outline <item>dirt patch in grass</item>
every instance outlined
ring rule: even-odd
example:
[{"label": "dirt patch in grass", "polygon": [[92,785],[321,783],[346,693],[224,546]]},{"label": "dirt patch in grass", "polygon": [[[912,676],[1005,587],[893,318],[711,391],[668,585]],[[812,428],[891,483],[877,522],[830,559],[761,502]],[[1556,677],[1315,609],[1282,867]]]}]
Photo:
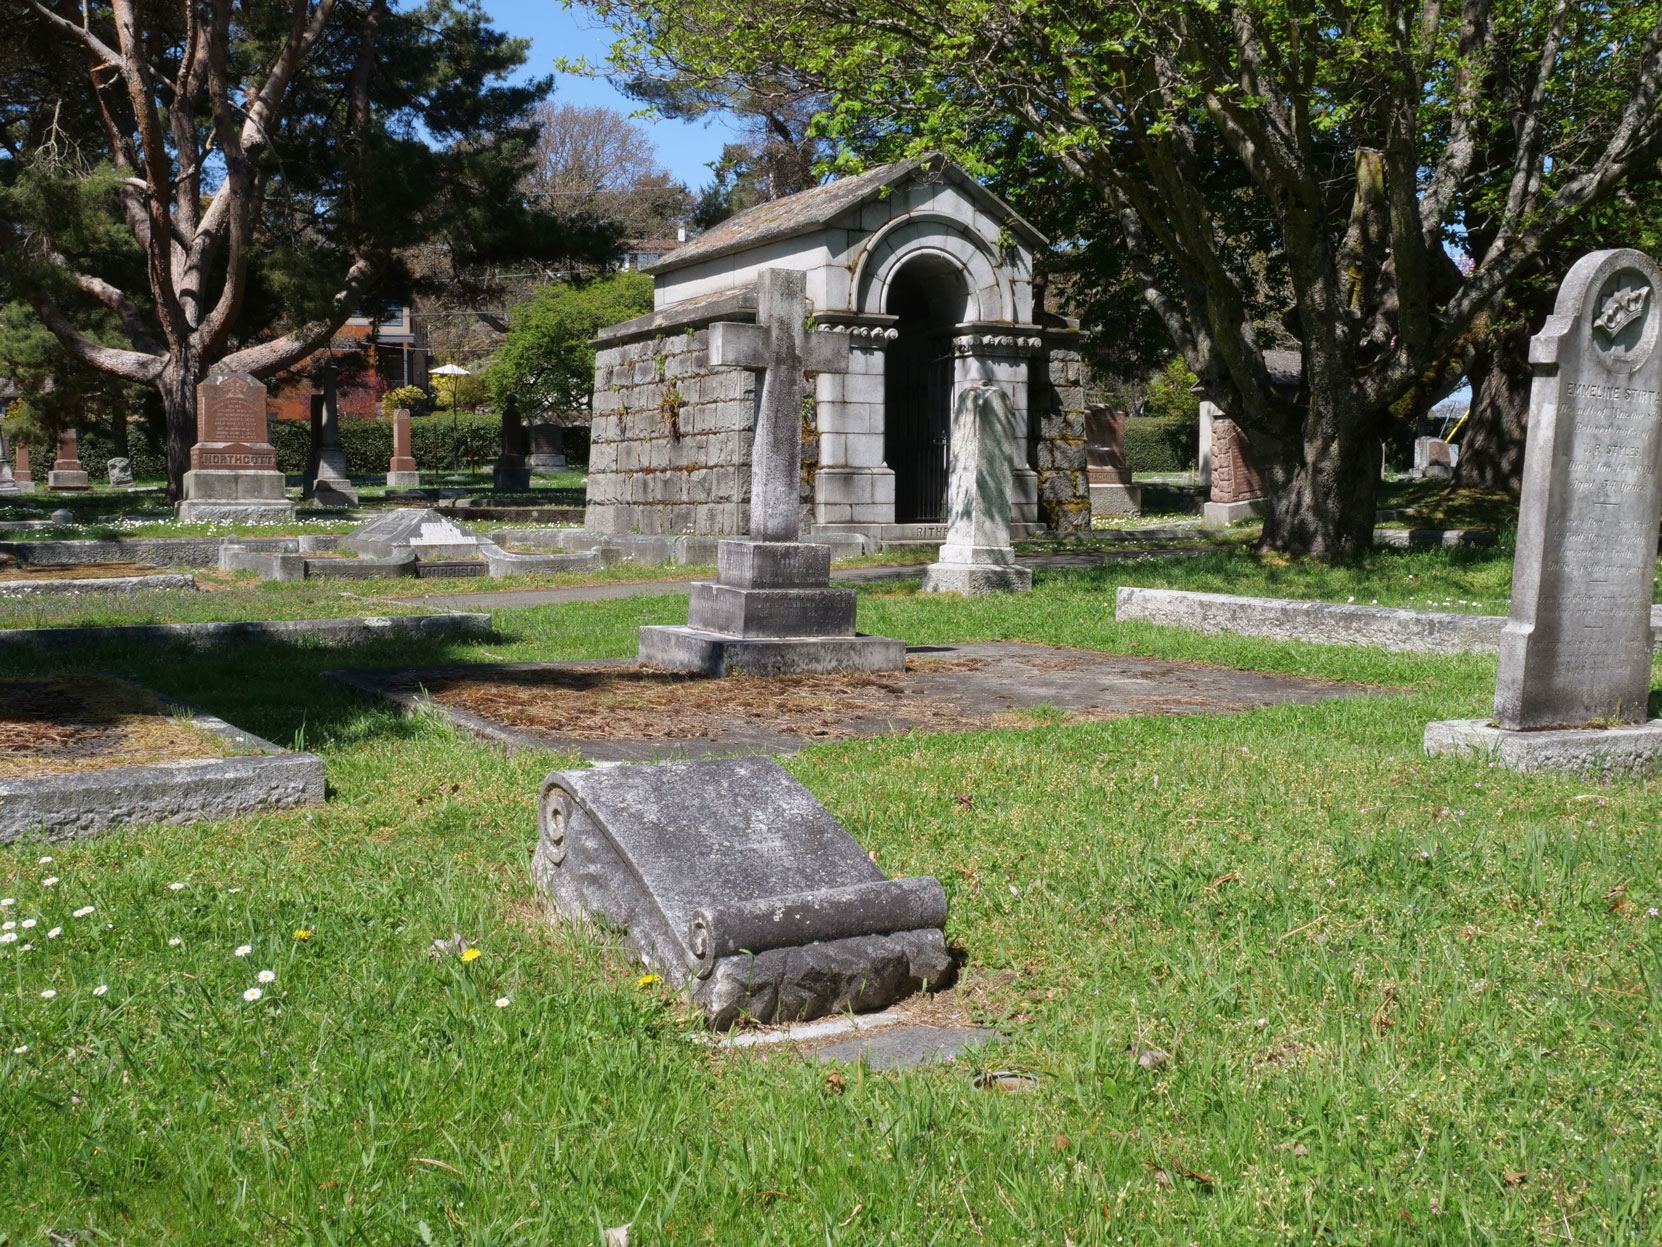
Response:
[{"label": "dirt patch in grass", "polygon": [[174,570],[146,564],[123,562],[84,564],[20,564],[6,560],[0,563],[0,582],[26,582],[77,579],[102,579],[132,577],[144,577],[174,574]]},{"label": "dirt patch in grass", "polygon": [[73,680],[0,681],[0,778],[53,774],[191,759],[224,757],[230,752],[227,741],[166,712],[153,693],[110,677],[84,677]]}]

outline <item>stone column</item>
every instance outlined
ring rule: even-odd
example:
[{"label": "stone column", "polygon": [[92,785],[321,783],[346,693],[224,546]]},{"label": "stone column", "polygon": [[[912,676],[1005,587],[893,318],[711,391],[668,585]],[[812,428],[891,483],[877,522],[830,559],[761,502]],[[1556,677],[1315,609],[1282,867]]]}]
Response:
[{"label": "stone column", "polygon": [[1214,423],[1223,413],[1214,403],[1202,400],[1199,405],[1198,468],[1198,482],[1203,492],[1209,495],[1212,482],[1213,460]]},{"label": "stone column", "polygon": [[506,492],[521,492],[530,488],[531,469],[525,464],[526,441],[524,427],[515,399],[511,394],[506,401],[502,419],[501,442],[499,455],[493,467],[493,489]]},{"label": "stone column", "polygon": [[91,489],[90,479],[78,458],[77,433],[72,427],[59,434],[56,459],[48,475],[48,490],[55,492],[85,492]]},{"label": "stone column", "polygon": [[[957,397],[970,386],[992,384],[1003,390],[1010,402],[1008,447],[1011,478],[1009,497],[1009,522],[1015,536],[1024,537],[1039,529],[1038,473],[1031,465],[1029,454],[1029,410],[1030,372],[1036,361],[1042,361],[1043,340],[1035,335],[1035,326],[1008,326],[1013,332],[991,332],[980,328],[959,335],[953,342],[956,357],[953,429],[957,428]],[[949,491],[951,465],[958,452],[949,448]]]},{"label": "stone column", "polygon": [[1233,419],[1215,417],[1212,422],[1212,462],[1210,500],[1203,507],[1203,521],[1206,526],[1222,527],[1257,514],[1263,514],[1266,508],[1265,488],[1247,435]]},{"label": "stone column", "polygon": [[387,476],[387,488],[417,488],[421,485],[420,474],[412,456],[410,416],[409,409],[400,407],[393,412],[393,451]]},{"label": "stone column", "polygon": [[323,387],[318,461],[311,496],[314,501],[325,506],[354,506],[360,498],[348,479],[346,458],[339,442],[339,412],[335,370],[332,365],[323,369]]},{"label": "stone column", "polygon": [[1012,459],[1015,436],[1015,406],[1008,393],[996,384],[976,383],[962,388],[955,399],[951,429],[951,455],[947,504],[948,532],[937,562],[924,569],[923,591],[974,595],[1006,590],[1024,591],[1032,587],[1032,571],[1017,565],[1011,541]]},{"label": "stone column", "polygon": [[1099,405],[1088,408],[1086,418],[1086,456],[1092,515],[1111,516],[1141,514],[1141,489],[1133,483],[1133,477],[1125,459],[1124,434],[1127,413]]}]

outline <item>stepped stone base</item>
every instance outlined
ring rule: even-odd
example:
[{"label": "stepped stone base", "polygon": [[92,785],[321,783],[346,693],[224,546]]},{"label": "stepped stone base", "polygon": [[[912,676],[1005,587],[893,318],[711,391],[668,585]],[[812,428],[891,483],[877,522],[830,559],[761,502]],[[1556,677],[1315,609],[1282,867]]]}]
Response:
[{"label": "stepped stone base", "polygon": [[1268,502],[1263,497],[1226,503],[1208,501],[1203,508],[1203,525],[1207,527],[1224,527],[1253,516],[1266,514]]},{"label": "stepped stone base", "polygon": [[1427,725],[1422,744],[1427,755],[1487,756],[1507,767],[1522,772],[1558,770],[1584,774],[1616,773],[1636,775],[1662,767],[1662,719],[1651,719],[1644,723],[1603,729],[1555,729],[1531,731],[1515,731],[1498,728],[1486,719],[1438,721]]},{"label": "stepped stone base", "polygon": [[92,489],[88,472],[72,470],[51,470],[48,474],[47,487],[49,491],[66,492],[82,492]]},{"label": "stepped stone base", "polygon": [[292,523],[295,518],[295,507],[288,501],[240,502],[209,499],[186,499],[176,504],[176,519],[182,522],[200,522],[264,524]]},{"label": "stepped stone base", "polygon": [[922,588],[923,593],[955,593],[967,596],[976,596],[999,592],[1023,592],[1031,590],[1033,582],[1032,569],[1013,564],[968,564],[943,562],[929,565],[924,570]]},{"label": "stepped stone base", "polygon": [[421,473],[417,471],[388,471],[386,479],[387,488],[400,489],[407,488],[412,489],[421,488]]},{"label": "stepped stone base", "polygon": [[745,638],[718,634],[684,626],[647,626],[640,628],[639,659],[643,664],[718,677],[741,674],[770,676],[777,675],[858,671],[902,671],[905,667],[905,642],[899,639],[865,635],[776,638]]}]

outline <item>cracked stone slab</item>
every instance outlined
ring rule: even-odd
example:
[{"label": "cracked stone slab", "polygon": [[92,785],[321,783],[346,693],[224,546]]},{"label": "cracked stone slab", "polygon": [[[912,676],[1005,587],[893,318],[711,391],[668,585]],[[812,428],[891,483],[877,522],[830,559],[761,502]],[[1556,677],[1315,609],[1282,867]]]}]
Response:
[{"label": "cracked stone slab", "polygon": [[878,1070],[909,1068],[952,1061],[1002,1037],[997,1031],[978,1027],[903,1026],[886,1029],[819,1049],[811,1055],[824,1062],[851,1063],[863,1061]]}]

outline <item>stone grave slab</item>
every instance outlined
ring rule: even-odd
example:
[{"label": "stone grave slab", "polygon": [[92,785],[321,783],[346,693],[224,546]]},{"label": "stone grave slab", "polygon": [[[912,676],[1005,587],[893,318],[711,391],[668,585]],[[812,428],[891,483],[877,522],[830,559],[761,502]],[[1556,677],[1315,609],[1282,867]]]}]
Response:
[{"label": "stone grave slab", "polygon": [[[966,731],[1107,720],[1133,714],[1237,713],[1261,706],[1381,693],[1364,686],[1067,648],[999,642],[913,648],[904,673],[808,673],[785,677],[730,677],[721,680],[648,669],[628,662],[518,663],[340,670],[324,673],[367,696],[389,701],[410,713],[435,713],[473,734],[512,748],[553,751],[605,761],[638,761],[731,755],[789,753],[813,744],[915,731]],[[1042,718],[1025,713],[1044,706]]]},{"label": "stone grave slab", "polygon": [[250,375],[224,372],[210,377],[197,386],[198,438],[191,451],[190,469],[184,474],[182,500],[175,505],[178,519],[185,521],[287,523],[294,520],[294,508],[284,492],[284,477],[276,468],[275,448],[270,444],[266,421],[266,387]]},{"label": "stone grave slab", "polygon": [[1590,253],[1573,266],[1560,289],[1553,314],[1529,345],[1534,372],[1510,616],[1502,632],[1493,720],[1434,722],[1424,736],[1426,752],[1468,752],[1477,740],[1509,767],[1599,769],[1604,763],[1630,770],[1662,761],[1662,719],[1648,719],[1652,662],[1651,612],[1662,497],[1662,352],[1657,351],[1662,274],[1648,256],[1628,248]]},{"label": "stone grave slab", "polygon": [[945,986],[953,972],[944,941],[945,894],[934,877],[887,879],[843,826],[798,782],[770,758],[735,759],[553,772],[543,781],[533,876],[566,920],[597,920],[626,933],[644,961],[699,1004],[712,1028],[725,1029],[743,1016],[762,1021],[805,1020],[838,1011],[879,1009],[926,986]]},{"label": "stone grave slab", "polygon": [[1032,588],[1032,571],[1017,564],[1011,538],[1011,497],[1016,413],[1011,397],[1002,387],[988,383],[964,386],[956,398],[952,414],[947,505],[948,529],[936,562],[924,569],[922,592],[976,595],[1002,591],[1026,591]]},{"label": "stone grave slab", "polygon": [[225,818],[253,810],[322,802],[325,795],[324,764],[316,755],[289,751],[205,713],[113,676],[81,677],[0,682],[0,844],[31,836],[60,840],[90,836],[117,826]]},{"label": "stone grave slab", "polygon": [[718,543],[718,581],[694,583],[687,626],[647,626],[640,628],[640,661],[671,670],[711,675],[898,670],[904,663],[904,643],[896,639],[862,635],[855,632],[856,592],[829,586],[829,547],[800,542],[801,428],[805,372],[842,372],[849,366],[847,335],[810,332],[804,273],[764,268],[758,279],[757,323],[717,322],[710,327],[709,362],[761,373],[751,468],[750,540]]},{"label": "stone grave slab", "polygon": [[413,552],[418,559],[433,560],[483,557],[481,537],[463,529],[452,520],[431,509],[421,508],[398,508],[379,515],[343,538],[339,544],[362,555],[378,559]]},{"label": "stone grave slab", "polygon": [[900,1026],[847,1040],[818,1049],[812,1055],[824,1062],[849,1063],[866,1062],[875,1070],[898,1069],[954,1061],[999,1038],[997,1031],[979,1027]]}]

